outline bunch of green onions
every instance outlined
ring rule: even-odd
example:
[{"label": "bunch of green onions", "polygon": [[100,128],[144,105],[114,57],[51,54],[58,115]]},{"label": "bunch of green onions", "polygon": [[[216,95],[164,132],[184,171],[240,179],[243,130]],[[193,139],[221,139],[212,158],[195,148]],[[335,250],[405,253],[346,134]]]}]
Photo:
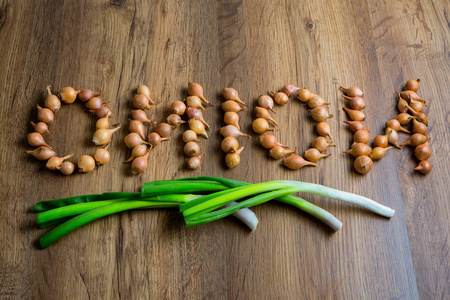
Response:
[{"label": "bunch of green onions", "polygon": [[[255,184],[215,177],[202,176],[170,180],[156,181],[145,183],[141,189],[140,193],[130,193],[124,192],[87,195],[48,201],[39,202],[33,207],[33,212],[38,212],[37,223],[42,228],[53,225],[60,224],[43,235],[38,239],[42,248],[46,248],[64,235],[89,222],[119,212],[136,209],[167,208],[178,207],[185,220],[187,227],[199,225],[217,220],[271,200],[275,200],[294,206],[324,222],[334,230],[338,230],[342,227],[342,223],[330,213],[315,205],[301,198],[290,195],[298,192],[311,193],[359,205],[378,214],[389,218],[394,215],[394,210],[367,198],[316,184],[294,181],[273,181]],[[252,212],[246,223],[250,228],[255,229],[258,221]]]}]

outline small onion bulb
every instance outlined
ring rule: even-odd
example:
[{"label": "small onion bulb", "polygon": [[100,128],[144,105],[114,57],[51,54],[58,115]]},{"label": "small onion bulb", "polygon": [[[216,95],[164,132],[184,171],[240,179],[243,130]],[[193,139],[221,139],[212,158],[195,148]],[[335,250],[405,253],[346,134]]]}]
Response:
[{"label": "small onion bulb", "polygon": [[86,173],[90,172],[94,170],[96,164],[94,159],[92,156],[88,155],[82,155],[78,160],[77,164],[78,168],[78,171],[82,173]]},{"label": "small onion bulb", "polygon": [[97,164],[98,165],[102,165],[107,164],[110,160],[110,154],[108,150],[106,149],[110,146],[108,144],[105,148],[101,148],[96,150],[93,156]]},{"label": "small onion bulb", "polygon": [[54,119],[54,114],[51,110],[47,108],[43,108],[38,105],[37,104],[38,113],[37,117],[39,121],[43,122],[47,124],[53,123]]},{"label": "small onion bulb", "polygon": [[62,101],[67,104],[71,104],[72,103],[76,100],[77,96],[80,91],[77,91],[71,87],[64,87],[60,92],[60,96],[59,94],[61,101]]},{"label": "small onion bulb", "polygon": [[237,151],[239,147],[239,144],[236,138],[234,137],[228,136],[230,137],[226,137],[222,140],[221,147],[222,151],[226,153],[233,152]]},{"label": "small onion bulb", "polygon": [[373,167],[373,163],[372,159],[368,156],[367,155],[363,155],[357,157],[354,162],[354,167],[357,172],[361,174],[367,174]]},{"label": "small onion bulb", "polygon": [[192,130],[186,130],[185,132],[184,130],[182,137],[184,142],[187,143],[192,141],[199,142],[200,142],[197,138],[197,133]]},{"label": "small onion bulb", "polygon": [[105,145],[110,142],[111,138],[113,133],[120,129],[120,124],[119,126],[113,129],[108,129],[102,128],[95,131],[94,135],[92,140],[95,145]]},{"label": "small onion bulb", "polygon": [[204,152],[198,156],[194,157],[190,157],[187,162],[187,167],[192,170],[199,168],[201,165],[201,159],[204,155],[205,154]]},{"label": "small onion bulb", "polygon": [[269,124],[266,119],[262,118],[256,118],[252,123],[252,127],[254,132],[258,134],[262,134],[268,131],[272,131],[274,130],[270,128]]},{"label": "small onion bulb", "polygon": [[192,157],[197,156],[200,152],[200,146],[195,142],[189,142],[185,144],[184,149],[183,149],[186,156]]},{"label": "small onion bulb", "polygon": [[31,125],[32,125],[35,131],[36,132],[42,135],[48,132],[48,125],[44,122],[39,122],[35,123],[31,121]]},{"label": "small onion bulb", "polygon": [[25,153],[32,155],[39,160],[44,161],[45,161],[52,157],[56,156],[56,152],[51,149],[48,147],[44,146],[40,146],[40,147],[33,150],[25,151]]},{"label": "small onion bulb", "polygon": [[64,175],[70,175],[74,172],[76,167],[73,163],[68,161],[64,161],[59,168],[58,168],[60,172]]},{"label": "small onion bulb", "polygon": [[239,165],[240,161],[240,153],[243,151],[244,147],[242,147],[235,152],[231,152],[227,154],[225,158],[225,162],[228,168],[231,169]]},{"label": "small onion bulb", "polygon": [[44,105],[47,108],[55,112],[59,110],[61,106],[61,102],[59,98],[55,95],[53,95],[50,89],[50,85],[49,87],[48,85],[46,89],[48,94],[45,100]]}]

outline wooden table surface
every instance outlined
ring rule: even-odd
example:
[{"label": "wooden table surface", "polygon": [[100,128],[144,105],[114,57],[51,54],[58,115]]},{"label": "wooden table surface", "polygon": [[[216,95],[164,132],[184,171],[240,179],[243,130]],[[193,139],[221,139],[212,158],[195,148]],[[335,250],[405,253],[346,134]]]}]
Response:
[{"label": "wooden table surface", "polygon": [[[449,214],[449,144],[450,7],[448,1],[210,1],[39,1],[1,0],[0,5],[0,125],[0,298],[51,299],[162,299],[331,299],[450,299]],[[43,104],[45,87],[50,84],[55,92],[65,86],[93,89],[111,101],[114,121],[128,124],[133,93],[140,82],[148,85],[157,104],[148,115],[159,123],[165,120],[171,102],[185,97],[188,82],[199,82],[213,104],[205,115],[212,128],[209,139],[200,143],[206,153],[201,170],[191,171],[185,169],[179,128],[170,140],[151,152],[148,171],[138,176],[131,176],[129,166],[122,163],[129,154],[122,141],[126,127],[113,137],[111,163],[88,174],[79,174],[68,177],[46,170],[43,163],[22,153],[29,148],[25,138],[36,115],[36,104]],[[341,230],[333,232],[317,220],[289,206],[273,202],[253,208],[260,221],[257,231],[251,232],[237,220],[231,218],[188,229],[176,210],[135,211],[118,214],[91,223],[73,232],[45,250],[38,249],[36,241],[45,230],[36,228],[36,215],[29,212],[37,201],[107,191],[137,191],[143,182],[199,175],[211,175],[256,182],[280,179],[299,180],[321,184],[366,196],[395,209],[396,215],[389,220],[349,204],[310,195],[304,197],[334,214],[344,224]],[[286,169],[257,145],[256,138],[239,140],[245,148],[240,166],[229,171],[224,166],[218,130],[222,125],[221,88],[233,86],[250,107],[240,115],[243,131],[251,133],[252,111],[258,95],[280,88],[286,83],[305,86],[331,102],[330,111],[335,117],[329,120],[337,147],[328,151],[332,156],[320,161],[318,167],[292,171]],[[383,133],[384,123],[397,115],[395,91],[400,91],[407,79],[421,78],[420,95],[427,99],[434,170],[426,177],[412,171],[416,163],[411,148],[389,151],[366,177],[352,171],[353,159],[341,153],[351,145],[352,135],[342,121],[347,119],[338,85],[358,85],[365,91],[367,126],[373,136]],[[90,141],[96,118],[76,104],[62,107],[46,139],[61,155],[73,152],[75,157],[95,151]],[[316,133],[304,105],[292,99],[287,106],[275,108],[280,127],[275,133],[280,140],[302,152],[308,148]],[[409,136],[400,134],[401,142]]]}]

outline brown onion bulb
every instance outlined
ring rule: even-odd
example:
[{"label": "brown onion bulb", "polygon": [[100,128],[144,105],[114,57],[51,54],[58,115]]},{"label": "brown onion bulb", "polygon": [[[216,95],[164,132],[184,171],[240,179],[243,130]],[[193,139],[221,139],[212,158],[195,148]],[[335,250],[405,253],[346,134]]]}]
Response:
[{"label": "brown onion bulb", "polygon": [[424,103],[425,106],[427,106],[427,101],[420,97],[416,92],[408,90],[400,92],[400,96],[404,99],[410,101],[419,101],[423,103]]},{"label": "brown onion bulb", "polygon": [[388,137],[388,142],[394,146],[395,147],[399,149],[401,149],[401,148],[398,144],[398,135],[397,131],[396,131],[391,128],[387,127],[385,130],[385,135],[389,136]]},{"label": "brown onion bulb", "polygon": [[176,114],[170,114],[167,118],[167,123],[170,125],[176,126],[177,127],[184,123],[188,123],[186,121],[182,120],[180,116]]},{"label": "brown onion bulb", "polygon": [[260,95],[258,98],[258,104],[259,106],[267,109],[275,113],[274,109],[273,111],[274,102],[272,98],[268,95]]},{"label": "brown onion bulb", "polygon": [[388,147],[375,147],[369,155],[372,160],[378,160],[384,157],[386,151],[393,148],[392,146]]},{"label": "brown onion bulb", "polygon": [[418,171],[422,174],[425,175],[431,172],[433,166],[432,165],[428,160],[421,160],[418,165],[414,170]]},{"label": "brown onion bulb", "polygon": [[270,128],[269,124],[266,119],[262,118],[256,118],[252,123],[252,127],[254,132],[258,134],[262,134],[268,131],[272,131],[274,130]]},{"label": "brown onion bulb", "polygon": [[344,120],[343,122],[349,125],[349,126],[352,131],[352,132],[356,132],[360,130],[365,130],[366,128],[364,124],[359,121],[350,121]]},{"label": "brown onion bulb", "polygon": [[161,123],[159,124],[158,124],[155,130],[161,137],[165,138],[169,136],[171,136],[170,135],[172,131],[172,126],[166,123]]},{"label": "brown onion bulb", "polygon": [[364,175],[365,174],[367,174],[373,167],[373,163],[372,159],[368,156],[364,155],[357,157],[354,162],[354,167],[357,172]]},{"label": "brown onion bulb", "polygon": [[212,104],[206,99],[205,98],[203,94],[203,89],[201,85],[197,83],[189,83],[188,86],[188,94],[191,96],[196,96],[200,98],[201,100],[207,104]]},{"label": "brown onion bulb", "polygon": [[227,112],[231,111],[232,112],[239,112],[245,110],[245,108],[240,107],[238,103],[232,100],[228,100],[223,103],[222,104],[221,106],[224,111]]},{"label": "brown onion bulb", "polygon": [[93,156],[94,160],[96,161],[97,165],[102,165],[107,164],[110,160],[110,154],[108,150],[109,144],[104,148],[101,148],[96,150]]},{"label": "brown onion bulb", "polygon": [[192,130],[187,130],[183,132],[182,138],[185,143],[192,142],[190,141],[199,142],[201,141],[197,139],[197,133]]},{"label": "brown onion bulb", "polygon": [[428,135],[428,128],[424,123],[420,122],[415,119],[413,119],[413,123],[412,132],[415,133],[419,133],[426,136]]},{"label": "brown onion bulb", "polygon": [[425,143],[420,145],[416,147],[414,152],[417,159],[420,160],[426,160],[431,157],[432,151],[430,146],[429,145],[430,138]]},{"label": "brown onion bulb", "polygon": [[92,92],[92,91],[88,89],[83,89],[85,90],[81,90],[78,94],[78,99],[83,102],[86,102],[90,100],[91,98],[100,96],[100,94]]},{"label": "brown onion bulb", "polygon": [[344,91],[347,95],[347,96],[352,97],[363,97],[364,95],[360,88],[356,87],[352,87],[346,88],[342,86],[340,86],[340,89]]},{"label": "brown onion bulb", "polygon": [[29,133],[27,136],[27,139],[30,146],[35,147],[45,146],[49,148],[52,148],[47,144],[45,143],[44,139],[40,133],[34,132],[33,133]]},{"label": "brown onion bulb", "polygon": [[287,84],[281,88],[280,92],[282,92],[288,96],[289,97],[296,93],[296,92],[300,90],[300,88],[295,86],[296,85],[291,84]]},{"label": "brown onion bulb", "polygon": [[221,147],[222,151],[226,153],[233,152],[237,151],[239,147],[239,144],[236,138],[234,137],[229,136],[224,138],[221,143]]},{"label": "brown onion bulb", "polygon": [[281,146],[274,146],[271,150],[270,148],[269,154],[272,158],[276,159],[280,159],[283,157],[288,154],[295,153],[295,150],[288,150]]},{"label": "brown onion bulb", "polygon": [[[202,110],[205,111],[207,110],[202,106],[202,102],[200,98],[197,96],[190,96],[186,98],[186,105],[189,107],[197,108]],[[232,102],[235,104],[238,104],[234,102]]]},{"label": "brown onion bulb", "polygon": [[264,148],[269,150],[276,146],[280,146],[286,148],[288,148],[289,147],[278,142],[275,136],[271,134],[263,134],[265,135],[260,135],[258,140],[259,142]]},{"label": "brown onion bulb", "polygon": [[135,120],[130,120],[129,126],[129,130],[130,132],[134,132],[138,134],[142,139],[145,139],[145,128],[142,122]]},{"label": "brown onion bulb", "polygon": [[333,114],[329,114],[328,110],[323,106],[318,106],[320,107],[315,107],[315,108],[310,110],[310,114],[313,119],[318,122],[321,122],[327,120],[325,119],[333,118]]},{"label": "brown onion bulb", "polygon": [[109,126],[109,118],[107,117],[103,118],[101,118],[97,120],[96,125],[96,129],[107,129]]},{"label": "brown onion bulb", "polygon": [[363,110],[365,107],[365,100],[361,97],[349,97],[345,95],[342,95],[342,97],[348,100],[349,100],[349,104],[352,109],[359,110]]},{"label": "brown onion bulb", "polygon": [[71,104],[72,103],[76,100],[77,96],[80,91],[76,91],[71,87],[65,87],[60,91],[60,95],[59,96],[61,100],[62,101],[67,104]]},{"label": "brown onion bulb", "polygon": [[346,151],[344,151],[344,153],[352,155],[355,157],[361,156],[364,155],[368,155],[372,152],[372,148],[369,146],[363,143],[357,143],[353,145],[352,148]]},{"label": "brown onion bulb", "polygon": [[170,111],[175,114],[177,114],[181,116],[185,113],[186,109],[186,106],[184,102],[177,100],[172,103],[170,107]]},{"label": "brown onion bulb", "polygon": [[333,139],[331,136],[331,128],[329,124],[325,122],[320,122],[316,125],[316,129],[319,135],[322,136],[328,136],[330,139],[331,143],[333,143]]},{"label": "brown onion bulb", "polygon": [[408,80],[405,85],[404,90],[408,90],[412,91],[417,92],[419,88],[419,85],[420,79],[416,79],[418,80]]},{"label": "brown onion bulb", "polygon": [[143,123],[149,123],[147,124],[154,123],[154,121],[148,119],[148,118],[144,110],[143,110],[137,109],[139,110],[133,110],[132,113],[132,118],[135,120],[139,121]]},{"label": "brown onion bulb", "polygon": [[141,85],[138,85],[136,92],[138,94],[142,94],[146,95],[149,99],[151,98],[150,95],[150,88],[149,90],[148,86],[140,84]]},{"label": "brown onion bulb", "polygon": [[[205,138],[208,138],[204,124],[201,121],[193,119],[188,120],[189,128],[195,132],[196,134],[201,136]],[[229,126],[231,126],[230,124]]]},{"label": "brown onion bulb", "polygon": [[365,117],[364,113],[358,110],[351,109],[344,107],[344,111],[347,113],[351,120],[356,121],[364,121]]},{"label": "brown onion bulb", "polygon": [[85,106],[90,110],[95,110],[100,109],[103,105],[104,104],[109,103],[109,101],[104,101],[101,99],[97,97],[94,97],[92,98],[86,102]]},{"label": "brown onion bulb", "polygon": [[221,134],[225,137],[231,136],[234,137],[238,137],[243,136],[251,138],[251,136],[247,134],[242,133],[241,131],[234,126],[232,125],[228,125],[223,127],[220,129],[220,134]]},{"label": "brown onion bulb", "polygon": [[65,160],[71,157],[74,154],[72,154],[62,157],[58,157],[54,156],[50,158],[49,159],[46,164],[47,169],[52,170],[56,170],[60,167],[64,160]]},{"label": "brown onion bulb", "polygon": [[409,114],[405,112],[404,113],[400,113],[395,119],[402,125],[406,125],[412,120],[416,118],[414,117]]},{"label": "brown onion bulb", "polygon": [[401,144],[400,146],[410,145],[411,146],[416,147],[423,144],[427,141],[427,136],[424,135],[419,133],[413,133],[415,134],[411,135],[410,139]]},{"label": "brown onion bulb", "polygon": [[147,167],[148,163],[147,162],[148,158],[151,148],[149,148],[149,149],[145,155],[135,158],[132,162],[131,169],[132,174],[136,175],[141,173],[145,171]]},{"label": "brown onion bulb", "polygon": [[78,172],[84,173],[88,173],[94,170],[96,164],[94,159],[92,156],[88,155],[82,155],[78,160],[77,164],[78,168]]},{"label": "brown onion bulb", "polygon": [[235,112],[227,111],[226,113],[225,111],[224,120],[225,124],[230,125],[232,125],[236,127],[240,130],[239,121],[239,115]]},{"label": "brown onion bulb", "polygon": [[410,133],[410,132],[402,127],[399,121],[395,119],[391,119],[385,123],[385,126],[391,128],[396,131],[401,131],[406,133]]},{"label": "brown onion bulb", "polygon": [[364,129],[354,132],[353,139],[355,143],[362,143],[366,144],[369,142],[370,138],[370,133],[368,130]]},{"label": "brown onion bulb", "polygon": [[225,99],[228,100],[232,100],[237,102],[245,106],[248,105],[240,99],[238,95],[238,92],[233,88],[224,88],[222,91],[222,93]]},{"label": "brown onion bulb", "polygon": [[97,129],[95,132],[92,140],[95,145],[105,145],[110,142],[111,138],[113,133],[120,129],[120,124],[119,126],[113,129],[107,129],[101,128],[103,129]]},{"label": "brown onion bulb", "polygon": [[311,148],[304,152],[304,157],[309,161],[313,162],[317,162],[319,159],[330,156],[332,154],[325,154],[327,155],[322,154],[315,148]]},{"label": "brown onion bulb", "polygon": [[305,166],[312,166],[316,167],[317,166],[315,163],[304,160],[303,157],[302,157],[298,155],[291,155],[283,160],[283,164],[288,168],[292,170],[297,170]]},{"label": "brown onion bulb", "polygon": [[133,106],[137,109],[143,109],[141,110],[150,109],[151,107],[150,102],[150,98],[149,98],[144,94],[135,94],[133,100]]},{"label": "brown onion bulb", "polygon": [[335,147],[337,146],[332,143],[330,143],[325,139],[327,138],[320,136],[322,137],[317,137],[311,144],[313,148],[315,148],[321,152],[325,151],[328,147]]},{"label": "brown onion bulb", "polygon": [[112,112],[111,111],[108,107],[104,106],[102,106],[102,107],[96,110],[91,110],[89,111],[96,114],[97,118],[106,118],[104,117],[110,118],[112,116]]},{"label": "brown onion bulb", "polygon": [[39,160],[44,161],[45,161],[52,157],[56,156],[56,152],[51,149],[48,147],[44,146],[40,146],[40,147],[33,150],[29,150],[24,152],[32,155]]},{"label": "brown onion bulb", "polygon": [[42,135],[48,132],[48,125],[44,122],[39,122],[35,123],[31,121],[31,125],[33,126],[35,132],[36,132]]},{"label": "brown onion bulb", "polygon": [[200,151],[200,146],[195,142],[189,142],[184,145],[184,149],[183,149],[186,156],[193,157],[199,155]]},{"label": "brown onion bulb", "polygon": [[323,98],[316,94],[312,94],[310,98],[307,103],[310,109],[312,109],[318,107],[318,106],[331,105],[331,102],[326,102]]},{"label": "brown onion bulb", "polygon": [[169,140],[169,138],[161,138],[161,137],[157,132],[153,132],[148,135],[147,140],[151,146],[158,146],[160,145],[162,141]]},{"label": "brown onion bulb", "polygon": [[204,155],[205,154],[204,152],[198,156],[194,157],[190,157],[187,162],[187,167],[192,170],[199,168],[201,165],[201,159]]},{"label": "brown onion bulb", "polygon": [[303,88],[299,90],[299,93],[297,97],[301,102],[308,102],[312,94],[307,88]]},{"label": "brown onion bulb", "polygon": [[408,112],[407,103],[402,97],[401,99],[400,93],[396,93],[398,94],[398,99],[399,97],[397,107],[400,113],[404,113]]},{"label": "brown onion bulb", "polygon": [[210,130],[210,127],[208,123],[204,120],[203,116],[202,111],[196,108],[189,107],[186,109],[186,113],[189,119],[193,119],[201,121],[203,123],[207,130]]},{"label": "brown onion bulb", "polygon": [[279,105],[284,105],[288,103],[289,99],[289,98],[285,93],[281,92],[277,92],[271,91],[272,95],[273,93],[273,98],[276,104],[277,103]]},{"label": "brown onion bulb", "polygon": [[72,162],[66,161],[65,162],[64,161],[58,169],[62,174],[67,176],[72,174],[75,170],[76,167]]},{"label": "brown onion bulb", "polygon": [[48,94],[45,100],[44,105],[45,107],[49,109],[53,112],[55,112],[59,110],[61,106],[61,102],[59,98],[55,95],[53,95],[50,89],[50,86],[47,86],[47,92]]},{"label": "brown onion bulb", "polygon": [[257,118],[263,118],[270,121],[276,126],[278,126],[278,123],[271,117],[268,109],[262,107],[256,106],[254,111]]},{"label": "brown onion bulb", "polygon": [[136,133],[130,133],[124,137],[124,141],[127,147],[131,149],[132,148],[138,145],[145,144],[149,145],[151,144],[145,141]]},{"label": "brown onion bulb", "polygon": [[148,147],[144,144],[140,144],[142,145],[137,145],[133,147],[131,155],[124,163],[127,163],[133,161],[135,158],[140,157],[146,154],[148,149]]},{"label": "brown onion bulb", "polygon": [[228,168],[230,169],[236,167],[240,162],[240,154],[244,148],[245,147],[242,147],[235,152],[231,152],[227,154],[225,158],[225,162]]},{"label": "brown onion bulb", "polygon": [[423,113],[424,111],[424,106],[422,102],[416,101],[412,101],[411,99],[410,105],[412,109],[413,109],[417,112],[419,112]]},{"label": "brown onion bulb", "polygon": [[385,135],[380,135],[376,136],[373,143],[374,143],[374,147],[381,147],[383,148],[387,146],[388,144],[389,134],[390,136],[391,132],[387,132],[389,133]]},{"label": "brown onion bulb", "polygon": [[47,124],[53,123],[54,119],[54,114],[51,110],[47,108],[43,108],[38,105],[37,104],[38,113],[37,117],[39,121],[43,122]]}]

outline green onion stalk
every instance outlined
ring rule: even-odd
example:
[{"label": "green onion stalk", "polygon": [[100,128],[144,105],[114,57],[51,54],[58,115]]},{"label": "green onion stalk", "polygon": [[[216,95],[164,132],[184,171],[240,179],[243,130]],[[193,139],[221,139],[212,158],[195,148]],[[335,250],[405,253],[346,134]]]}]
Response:
[{"label": "green onion stalk", "polygon": [[188,227],[194,226],[221,219],[230,215],[238,217],[254,231],[258,223],[256,216],[249,208],[269,201],[274,200],[291,205],[315,217],[328,225],[334,230],[339,230],[343,224],[335,217],[325,210],[299,197],[290,195],[298,192],[311,193],[359,205],[385,217],[391,217],[395,214],[393,210],[374,201],[364,197],[315,184],[295,181],[274,181],[254,184],[223,178],[202,176],[169,180],[156,181],[145,183],[139,193],[129,193],[123,192],[86,195],[40,202],[34,206],[33,211],[38,212],[37,223],[41,228],[53,225],[60,224],[43,235],[39,240],[41,247],[45,248],[73,230],[89,222],[115,213],[137,209],[168,208],[178,208],[182,214]]},{"label": "green onion stalk", "polygon": [[[232,213],[236,209],[258,205],[273,199],[279,198],[284,202],[289,204],[294,200],[283,198],[287,195],[298,192],[312,193],[347,202],[361,206],[378,214],[389,218],[393,217],[395,211],[372,200],[365,197],[316,184],[293,181],[275,181],[248,185],[244,186],[241,182],[219,178],[217,181],[229,186],[234,186],[226,194],[218,193],[207,195],[196,199],[180,206],[180,212],[182,212],[188,227],[198,225],[223,218]],[[310,214],[315,215],[322,220],[321,216],[317,214],[317,209],[309,205],[302,205],[301,209]],[[215,209],[229,203],[249,196],[253,197],[222,209]],[[212,178],[213,177],[200,177],[199,179]]]}]

